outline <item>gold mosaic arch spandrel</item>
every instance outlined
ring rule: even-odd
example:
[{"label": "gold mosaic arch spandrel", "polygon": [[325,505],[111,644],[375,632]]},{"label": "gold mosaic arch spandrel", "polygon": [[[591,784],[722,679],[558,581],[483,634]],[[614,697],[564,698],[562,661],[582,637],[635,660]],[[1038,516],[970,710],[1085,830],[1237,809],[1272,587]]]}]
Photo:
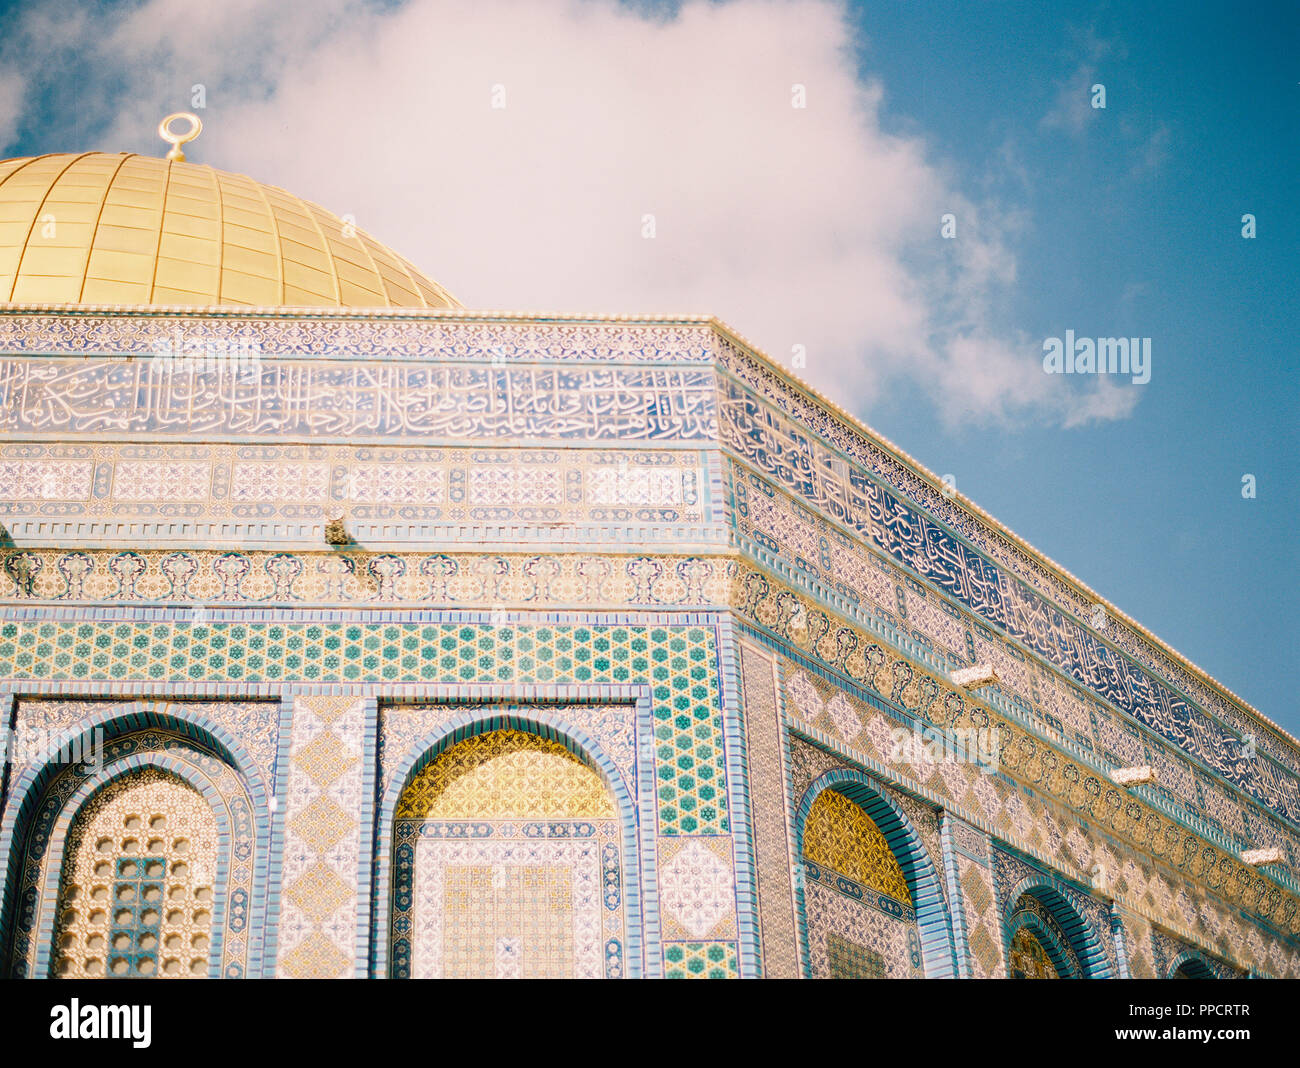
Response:
[{"label": "gold mosaic arch spandrel", "polygon": [[1040,979],[1058,979],[1059,975],[1045,948],[1037,937],[1026,927],[1021,927],[1013,936],[1010,947],[1010,971],[1013,978]]},{"label": "gold mosaic arch spandrel", "polygon": [[181,779],[163,770],[146,768],[113,781],[80,809],[68,834],[60,883],[53,974],[67,978],[124,977],[204,978],[209,971],[218,849],[218,829],[214,812],[200,794]]},{"label": "gold mosaic arch spandrel", "polygon": [[824,789],[814,800],[805,822],[803,844],[804,855],[810,861],[911,905],[911,896],[905,875],[885,836],[860,806],[834,789]]},{"label": "gold mosaic arch spandrel", "polygon": [[560,743],[518,730],[501,730],[482,733],[455,744],[413,778],[404,791],[396,812],[396,819],[610,819],[616,816],[614,803],[602,776]]}]

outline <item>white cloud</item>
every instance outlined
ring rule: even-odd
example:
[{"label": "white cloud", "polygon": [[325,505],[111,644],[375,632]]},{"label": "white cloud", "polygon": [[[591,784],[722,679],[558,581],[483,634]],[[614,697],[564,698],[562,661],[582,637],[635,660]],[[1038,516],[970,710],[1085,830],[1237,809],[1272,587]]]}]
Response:
[{"label": "white cloud", "polygon": [[0,152],[16,141],[21,117],[23,100],[27,89],[27,79],[16,70],[0,70]]},{"label": "white cloud", "polygon": [[[841,6],[824,0],[688,1],[674,17],[581,0],[413,0],[393,11],[336,0],[304,11],[269,0],[245,0],[201,10],[175,0],[151,0],[110,29],[83,27],[84,67],[100,77],[127,80],[101,116],[102,146],[145,150],[160,115],[187,106],[192,83],[207,86],[206,129],[189,156],[284,187],[346,215],[417,264],[473,308],[588,312],[717,314],[784,364],[797,344],[809,354],[802,375],[846,406],[862,411],[896,380],[916,380],[952,421],[1042,419],[1070,423],[1117,417],[1121,407],[1088,386],[1042,375],[1039,344],[1006,330],[994,310],[1015,279],[1013,209],[968,198],[919,137],[887,134],[880,121],[884,88],[858,79],[852,29]],[[940,217],[947,211],[958,216],[958,239],[940,240]],[[807,108],[790,106],[795,83],[806,86]],[[494,85],[504,86],[507,107],[491,108]],[[656,238],[640,236],[646,214],[655,216]]]},{"label": "white cloud", "polygon": [[1067,79],[1056,82],[1056,90],[1052,105],[1040,122],[1041,129],[1050,130],[1061,129],[1076,137],[1083,133],[1096,116],[1099,109],[1094,108],[1092,88],[1096,83],[1096,67],[1090,64],[1080,65]]}]

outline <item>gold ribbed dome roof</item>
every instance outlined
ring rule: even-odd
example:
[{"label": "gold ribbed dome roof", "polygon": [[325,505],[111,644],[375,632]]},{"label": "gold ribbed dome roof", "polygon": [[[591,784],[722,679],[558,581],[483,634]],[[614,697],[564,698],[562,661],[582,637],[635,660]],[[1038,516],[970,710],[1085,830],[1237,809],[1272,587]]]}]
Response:
[{"label": "gold ribbed dome roof", "polygon": [[457,308],[460,302],[398,255],[330,212],[279,189],[204,165],[129,154],[86,153],[49,155],[0,161],[0,302],[31,303]]}]

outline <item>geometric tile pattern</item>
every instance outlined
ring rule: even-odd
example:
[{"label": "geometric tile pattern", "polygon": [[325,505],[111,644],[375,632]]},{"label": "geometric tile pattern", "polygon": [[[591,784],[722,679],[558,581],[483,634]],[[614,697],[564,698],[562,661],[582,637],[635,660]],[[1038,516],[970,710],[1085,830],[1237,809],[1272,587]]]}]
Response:
[{"label": "geometric tile pattern", "polygon": [[[809,742],[799,735],[792,733],[790,744],[790,777],[792,794],[796,799],[803,797],[814,780],[829,772],[840,770],[857,770],[849,760]],[[924,803],[917,801],[879,779],[874,779],[871,787],[901,810],[916,833],[925,854],[936,871],[942,871],[940,838],[934,810]],[[939,880],[936,888],[946,904],[947,896],[946,880]],[[843,873],[836,873],[836,879],[844,879]],[[896,895],[889,895],[892,900],[896,900]],[[910,904],[901,907],[911,908]]]},{"label": "geometric tile pattern", "polygon": [[[1011,889],[1027,877],[1041,874],[1029,865],[998,848],[993,853],[994,880],[999,898],[1004,902],[1005,922],[1002,938],[1024,920],[1034,925],[1035,938],[1041,942],[1042,936],[1047,935],[1063,959],[1064,977],[1080,978],[1087,974],[1071,939],[1056,916],[1046,904],[1040,888],[1029,888],[1016,901],[1009,901]],[[1060,890],[1068,904],[1091,929],[1079,936],[1098,940],[1109,964],[1111,977],[1118,975],[1115,945],[1109,934],[1108,912],[1102,903],[1089,896],[1070,889]],[[1008,959],[1008,975],[1014,979],[1014,962]],[[1025,959],[1020,962],[1022,968],[1033,961]]]},{"label": "geometric tile pattern", "polygon": [[664,945],[665,977],[669,979],[727,979],[736,978],[738,973],[735,943],[730,942],[669,942]]},{"label": "geometric tile pattern", "polygon": [[345,978],[351,976],[355,960],[361,830],[356,815],[361,809],[362,776],[361,743],[365,731],[364,702],[354,696],[296,696],[290,738],[288,788],[281,802],[285,807],[285,841],[279,934],[278,972],[282,978]]},{"label": "geometric tile pattern", "polygon": [[900,978],[923,975],[919,936],[910,891],[898,861],[883,834],[861,807],[831,787],[818,793],[804,823],[805,914],[811,973],[816,978],[832,977],[843,960],[843,942],[880,958],[886,976]]},{"label": "geometric tile pattern", "polygon": [[1152,942],[1152,926],[1146,919],[1122,908],[1117,910],[1121,920],[1128,961],[1129,977],[1139,979],[1151,979],[1164,977],[1156,974]]},{"label": "geometric tile pattern", "polygon": [[837,942],[846,942],[866,952],[879,955],[887,978],[920,978],[924,975],[918,935],[913,914],[902,917],[889,914],[869,903],[815,878],[809,878],[804,886],[810,970],[813,978],[832,978],[832,951]]},{"label": "geometric tile pattern", "polygon": [[661,839],[659,851],[659,896],[665,938],[735,938],[735,887],[730,854],[730,840],[722,837],[687,838]]},{"label": "geometric tile pattern", "polygon": [[780,716],[777,708],[775,667],[771,657],[745,641],[739,645],[751,804],[754,812],[754,832],[764,976],[791,980],[799,975],[791,879],[791,844],[787,828],[787,809]]},{"label": "geometric tile pattern", "polygon": [[848,798],[831,788],[818,794],[806,818],[804,833],[804,853],[809,860],[911,905],[911,897],[906,878],[885,837],[862,809]]},{"label": "geometric tile pattern", "polygon": [[[171,621],[145,623],[0,622],[0,678],[53,680],[192,679],[196,680],[354,682],[407,681],[528,684],[573,683],[648,683],[652,695],[660,834],[728,833],[721,720],[712,629],[695,626],[652,627],[513,624],[507,628],[451,623],[396,623],[214,622],[199,624]],[[305,790],[326,788],[312,778],[354,769],[340,781],[355,778],[360,734],[317,742],[328,731],[314,727],[294,733],[295,781]]]},{"label": "geometric tile pattern", "polygon": [[1005,978],[1006,970],[1003,955],[1002,919],[996,898],[992,873],[989,868],[988,840],[983,833],[949,815],[947,819],[952,827],[954,843],[953,855],[957,871],[957,882],[967,929],[966,943],[970,948],[971,977],[984,979]]},{"label": "geometric tile pattern", "polygon": [[[78,602],[92,600],[126,603],[188,602],[187,612],[223,604],[342,602],[378,606],[413,604],[440,606],[459,605],[480,610],[550,606],[713,606],[726,603],[731,589],[731,565],[725,560],[694,557],[601,555],[585,551],[540,555],[508,551],[536,535],[532,527],[501,553],[375,552],[352,547],[338,552],[261,550],[237,548],[45,549],[0,550],[0,589],[23,601]],[[547,528],[558,541],[567,527]]]},{"label": "geometric tile pattern", "polygon": [[831,932],[827,938],[828,977],[834,979],[869,979],[886,977],[886,969],[884,959],[879,953],[854,944]]},{"label": "geometric tile pattern", "polygon": [[[22,446],[23,459],[4,459],[19,447],[0,445],[0,500],[40,502],[41,512],[18,508],[18,514],[77,516],[81,532],[61,535],[60,544],[130,534],[130,522],[184,519],[188,523],[254,519],[321,520],[327,509],[345,509],[356,521],[413,520],[444,523],[447,531],[466,522],[549,522],[590,523],[626,521],[697,525],[701,520],[699,455],[683,452],[424,449],[403,450],[398,463],[390,452],[349,446],[149,445],[94,443],[74,448],[34,443]],[[279,533],[297,537],[295,525],[282,525]],[[192,533],[172,540],[193,542]]]},{"label": "geometric tile pattern", "polygon": [[31,500],[51,500],[84,501],[90,496],[94,463],[91,459],[0,460],[0,491],[6,499],[14,501]]},{"label": "geometric tile pattern", "polygon": [[[1177,958],[1194,948],[1156,928],[1151,928],[1150,933],[1150,946],[1154,978],[1164,978],[1168,976]],[[1203,952],[1197,952],[1197,960],[1214,978],[1225,979],[1244,978],[1247,973]]]},{"label": "geometric tile pattern", "polygon": [[[155,700],[150,703],[155,711],[187,719],[201,718],[223,728],[236,737],[256,768],[267,781],[273,781],[279,731],[280,703],[276,700],[243,701],[239,700],[199,700],[173,704]],[[52,737],[82,723],[88,716],[120,710],[125,715],[133,702],[127,699],[105,700],[24,698],[19,703],[19,717],[16,726],[19,732],[29,731]]]},{"label": "geometric tile pattern", "polygon": [[520,730],[496,730],[474,735],[448,748],[411,780],[399,797],[394,824],[393,862],[396,875],[391,933],[394,976],[423,978],[596,978],[620,974],[624,941],[621,883],[620,828],[613,799],[600,774],[558,743]]},{"label": "geometric tile pattern", "polygon": [[[1262,879],[1150,809],[1131,816],[1124,805],[1113,805],[1093,774],[1057,752],[1039,754],[1040,746],[1019,726],[1003,721],[1002,771],[1033,780],[1033,792],[1002,774],[986,774],[972,763],[906,764],[891,760],[892,736],[898,722],[849,693],[845,695],[864,726],[848,749],[888,767],[892,773],[922,789],[955,814],[991,827],[1021,850],[1035,854],[1057,870],[1086,885],[1097,863],[1111,873],[1107,893],[1122,903],[1164,924],[1195,933],[1214,952],[1275,975],[1300,974],[1300,948],[1259,933],[1260,948],[1251,947],[1251,932],[1259,930],[1236,910],[1247,904],[1265,915],[1273,914],[1293,927],[1300,925],[1293,898],[1278,892]],[[828,754],[816,758],[800,781],[844,761]],[[825,712],[807,726],[835,738],[835,725]],[[980,706],[969,706],[955,724],[979,727]],[[828,686],[811,672],[804,672],[826,706]],[[786,705],[796,730],[802,721],[793,696]],[[1119,829],[1129,841],[1112,835]],[[1093,819],[1080,820],[1081,810]]]},{"label": "geometric tile pattern", "polygon": [[398,819],[609,819],[615,816],[614,803],[600,775],[561,744],[517,730],[501,730],[477,734],[452,746],[411,780],[403,792],[394,817]]},{"label": "geometric tile pattern", "polygon": [[411,906],[394,911],[394,975],[424,978],[616,978],[621,966],[623,935],[621,900],[605,872],[618,869],[620,828],[616,821],[561,823],[460,822],[401,820],[396,822],[396,865],[413,870],[413,880],[397,880],[395,900]]},{"label": "geometric tile pattern", "polygon": [[1059,977],[1043,945],[1028,927],[1022,927],[1013,936],[1009,950],[1011,974],[1014,979],[1055,979]]},{"label": "geometric tile pattern", "polygon": [[[496,703],[449,701],[441,703],[394,702],[381,704],[379,712],[379,778],[387,787],[396,785],[388,780],[402,765],[403,758],[419,756],[413,751],[422,739],[457,716],[468,716],[481,719],[500,715],[512,706]],[[604,753],[620,771],[629,790],[635,793],[636,709],[631,703],[547,703],[544,710],[551,718],[584,730],[599,744]]]}]

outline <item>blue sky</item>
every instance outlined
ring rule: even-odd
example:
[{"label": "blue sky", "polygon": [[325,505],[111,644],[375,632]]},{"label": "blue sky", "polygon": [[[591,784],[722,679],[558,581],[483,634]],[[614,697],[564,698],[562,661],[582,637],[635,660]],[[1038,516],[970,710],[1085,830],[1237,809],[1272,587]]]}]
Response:
[{"label": "blue sky", "polygon": [[[1300,8],[1292,4],[1250,6],[1197,3],[1124,6],[939,4],[854,7],[869,36],[858,61],[887,85],[887,115],[902,128],[923,130],[965,176],[1004,189],[1031,217],[1017,244],[1019,275],[1012,304],[1014,319],[1033,336],[1151,336],[1152,377],[1130,417],[1093,426],[951,431],[914,397],[871,405],[866,420],[936,471],[957,473],[959,487],[993,515],[1292,733],[1300,734],[1296,689],[1300,626],[1274,598],[1300,563],[1295,525],[1300,508],[1294,464],[1300,442],[1297,174],[1300,170]],[[1107,108],[1090,114],[1080,134],[1041,125],[1063,78],[1079,93],[1095,82],[1107,86]],[[1242,239],[1241,215],[1257,216],[1257,238]],[[1256,475],[1257,498],[1243,500],[1241,478]],[[1161,129],[1157,157],[1147,166],[1142,153]],[[1089,39],[1110,46],[1090,60]],[[1007,147],[1023,172],[1008,169]]]},{"label": "blue sky", "polygon": [[[250,0],[228,10],[164,0],[90,8],[0,3],[0,152],[7,156],[94,148],[161,153],[152,128],[165,112],[188,108],[194,84],[206,86],[205,131],[190,157],[283,186],[357,219],[474,306],[588,311],[717,313],[784,364],[797,343],[809,352],[802,374],[1046,554],[1293,734],[1300,733],[1296,690],[1300,627],[1274,597],[1300,563],[1293,526],[1300,504],[1292,463],[1300,445],[1296,289],[1300,13],[1294,4],[1041,4],[612,3],[421,0],[379,5],[327,0],[311,22],[268,0]],[[1153,372],[1147,385],[1043,375],[1042,341],[1065,334],[1151,338]],[[510,109],[487,112],[487,89],[506,85]],[[791,84],[807,84],[808,108],[790,108]],[[957,238],[939,237],[941,214],[957,216]],[[660,236],[642,241],[640,219],[654,213]],[[1105,85],[1106,109],[1090,107],[1092,85]],[[1245,213],[1256,216],[1257,238],[1241,237]],[[1256,497],[1242,498],[1244,475],[1255,476]]]}]

